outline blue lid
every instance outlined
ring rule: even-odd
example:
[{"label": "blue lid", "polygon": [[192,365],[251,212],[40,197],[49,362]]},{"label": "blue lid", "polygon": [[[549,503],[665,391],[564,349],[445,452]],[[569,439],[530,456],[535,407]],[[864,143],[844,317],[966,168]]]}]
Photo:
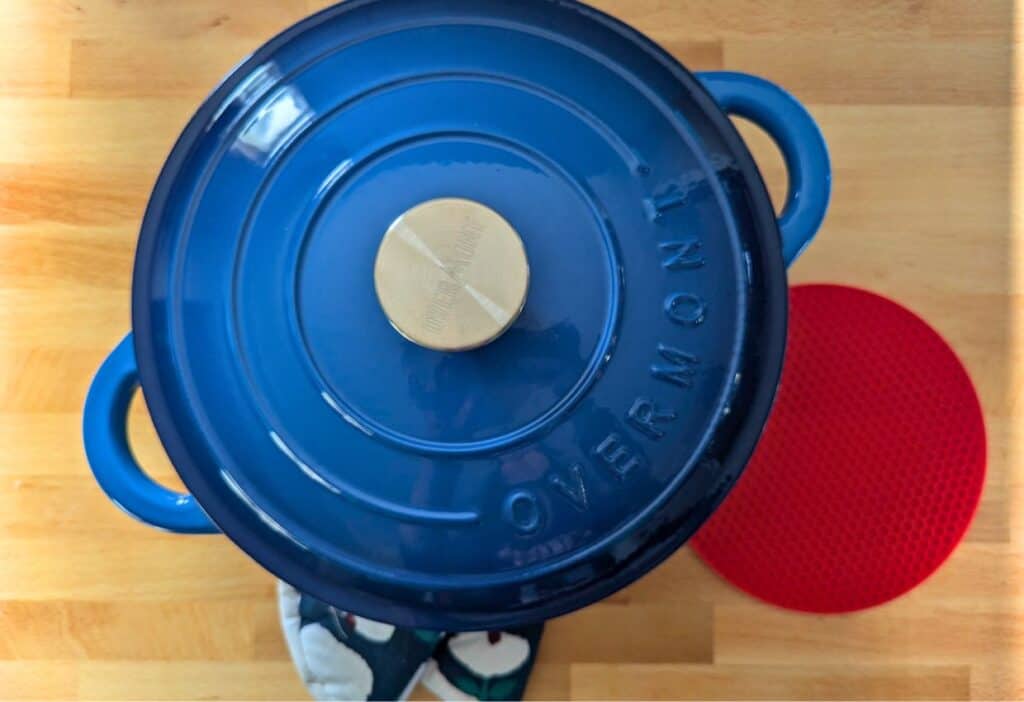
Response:
[{"label": "blue lid", "polygon": [[[444,629],[489,628],[554,616],[605,596],[647,571],[692,534],[740,473],[763,426],[780,372],[785,333],[785,275],[775,215],[753,162],[728,119],[697,79],[635,31],[581,4],[549,0],[353,0],[311,17],[269,42],[238,67],[202,106],[176,145],[158,182],[142,228],[134,281],[134,333],[142,386],[162,440],[184,481],[219,528],[269,570],[320,599],[369,617],[404,625]],[[374,291],[374,260],[383,237],[399,216],[425,202],[447,197],[480,203],[505,219],[519,233],[529,261],[529,291],[521,314],[508,331],[476,350],[448,354],[413,344],[391,327]]]}]

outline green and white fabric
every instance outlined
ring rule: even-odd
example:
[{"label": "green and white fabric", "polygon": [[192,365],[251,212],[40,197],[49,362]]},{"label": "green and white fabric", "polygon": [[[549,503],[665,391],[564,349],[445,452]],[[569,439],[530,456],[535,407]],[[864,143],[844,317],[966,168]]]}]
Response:
[{"label": "green and white fabric", "polygon": [[282,625],[291,655],[301,677],[313,697],[318,700],[405,700],[419,681],[442,700],[522,700],[536,656],[544,625],[499,631],[452,634],[414,629],[404,629],[366,619],[334,608],[299,592],[282,581],[278,589]]}]

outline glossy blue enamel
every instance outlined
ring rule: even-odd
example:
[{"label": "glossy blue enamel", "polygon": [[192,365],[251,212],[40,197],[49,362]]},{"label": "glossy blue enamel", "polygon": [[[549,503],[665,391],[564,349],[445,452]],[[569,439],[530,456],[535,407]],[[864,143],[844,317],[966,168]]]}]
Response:
[{"label": "glossy blue enamel", "polygon": [[91,385],[84,410],[83,435],[88,460],[100,485],[113,502],[129,514],[152,526],[178,533],[217,533],[216,528],[198,505],[194,497],[177,493],[162,487],[147,477],[136,464],[128,444],[126,422],[131,399],[138,386],[138,374],[130,334],[111,353],[98,371]]},{"label": "glossy blue enamel", "polygon": [[794,97],[774,84],[757,77],[733,72],[705,72],[699,76],[726,113],[749,119],[763,129],[773,138],[783,154],[789,177],[789,192],[779,223],[784,259],[787,265],[791,264],[810,243],[820,227],[828,210],[831,192],[831,166],[826,143],[814,120]]},{"label": "glossy blue enamel", "polygon": [[[642,35],[583,5],[549,0],[353,0],[311,17],[268,43],[237,68],[199,109],[167,160],[142,224],[133,289],[133,331],[139,378],[160,437],[184,482],[218,528],[275,574],[331,604],[395,624],[448,630],[492,628],[561,614],[607,595],[644,573],[686,540],[721,500],[748,460],[774,398],[785,343],[786,265],[813,237],[827,208],[829,176],[825,145],[812,120],[791,96],[767,82],[736,74],[708,74],[706,87]],[[373,261],[384,232],[399,215],[424,201],[445,197],[473,199],[500,213],[520,233],[530,262],[531,282],[525,310],[510,330],[484,348],[452,355],[418,347],[391,328],[374,294]],[[196,503],[147,482],[131,459],[122,426],[135,374],[130,336],[99,372],[86,406],[85,431],[89,459],[103,488],[129,513],[166,529],[196,532],[212,528]],[[780,229],[760,176],[725,111],[754,119],[778,141],[790,170],[792,186]]]}]

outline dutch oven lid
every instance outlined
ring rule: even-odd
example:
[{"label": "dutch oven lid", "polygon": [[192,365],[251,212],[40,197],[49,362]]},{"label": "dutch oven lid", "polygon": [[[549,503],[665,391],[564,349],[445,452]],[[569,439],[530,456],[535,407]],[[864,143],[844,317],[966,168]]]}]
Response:
[{"label": "dutch oven lid", "polygon": [[784,342],[785,278],[774,213],[751,158],[728,119],[697,79],[637,32],[581,4],[543,0],[355,0],[317,14],[269,42],[235,70],[198,111],[169,157],[146,214],[136,263],[133,314],[140,378],[158,431],[182,478],[218,527],[268,569],[314,596],[363,615],[399,624],[444,629],[488,628],[553,616],[597,600],[641,575],[691,535],[736,479],[760,432],[778,379]]}]

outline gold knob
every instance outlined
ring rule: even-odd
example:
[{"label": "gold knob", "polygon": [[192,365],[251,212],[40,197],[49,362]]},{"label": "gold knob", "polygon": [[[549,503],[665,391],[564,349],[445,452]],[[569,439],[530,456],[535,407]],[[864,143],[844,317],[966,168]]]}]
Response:
[{"label": "gold knob", "polygon": [[450,352],[472,350],[494,341],[512,325],[524,307],[529,283],[529,268],[523,243],[511,225],[497,213],[484,205],[465,199],[447,198],[425,202],[404,213],[388,229],[379,248],[374,273],[376,292],[381,305],[392,326],[408,340],[431,349]]}]

